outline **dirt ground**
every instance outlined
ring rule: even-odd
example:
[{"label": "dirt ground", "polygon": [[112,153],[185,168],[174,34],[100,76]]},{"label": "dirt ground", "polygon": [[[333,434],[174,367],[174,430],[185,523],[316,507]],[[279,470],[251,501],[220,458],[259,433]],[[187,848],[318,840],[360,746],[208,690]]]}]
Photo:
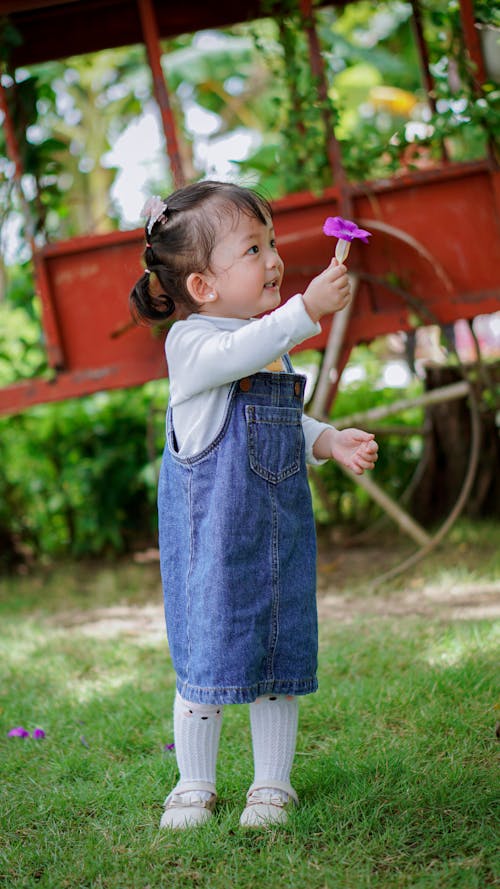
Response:
[{"label": "dirt ground", "polygon": [[[333,560],[326,550],[320,548],[318,570],[318,609],[320,623],[348,623],[358,619],[373,619],[419,617],[448,620],[472,620],[500,618],[500,580],[460,582],[442,580],[432,584],[413,572],[407,582],[399,580],[399,584],[385,592],[370,593],[358,580],[378,574],[385,555],[379,549],[363,546],[337,551]],[[50,624],[59,628],[73,629],[93,637],[109,638],[124,635],[139,642],[163,641],[165,633],[160,584],[158,580],[158,598],[154,602],[134,605],[123,604],[91,609],[60,612],[49,619]],[[142,557],[145,562],[153,563],[157,561],[157,551],[147,551]]]}]

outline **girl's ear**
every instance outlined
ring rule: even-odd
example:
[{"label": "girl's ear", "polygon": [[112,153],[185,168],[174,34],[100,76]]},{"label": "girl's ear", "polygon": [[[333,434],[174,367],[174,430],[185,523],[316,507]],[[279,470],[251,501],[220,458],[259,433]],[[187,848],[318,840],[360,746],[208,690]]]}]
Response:
[{"label": "girl's ear", "polygon": [[217,297],[217,295],[204,275],[199,273],[191,273],[186,280],[186,286],[189,293],[194,300],[200,304],[208,302],[213,302]]}]

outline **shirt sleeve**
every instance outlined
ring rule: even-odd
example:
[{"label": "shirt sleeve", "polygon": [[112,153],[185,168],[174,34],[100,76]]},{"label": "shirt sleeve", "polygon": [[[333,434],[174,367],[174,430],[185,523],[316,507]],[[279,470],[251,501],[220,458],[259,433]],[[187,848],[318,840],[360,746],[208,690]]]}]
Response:
[{"label": "shirt sleeve", "polygon": [[313,448],[314,444],[323,431],[333,428],[331,425],[317,420],[303,413],[302,418],[302,425],[305,442],[305,450],[306,462],[311,465],[321,465],[328,461],[325,459],[316,459],[313,454]]},{"label": "shirt sleeve", "polygon": [[224,385],[245,376],[255,373],[302,341],[320,332],[320,324],[311,320],[299,293],[277,309],[261,318],[253,320],[234,330],[222,330],[202,317],[175,324],[168,335],[165,347],[170,379],[170,396],[172,405],[181,402],[205,390]]}]

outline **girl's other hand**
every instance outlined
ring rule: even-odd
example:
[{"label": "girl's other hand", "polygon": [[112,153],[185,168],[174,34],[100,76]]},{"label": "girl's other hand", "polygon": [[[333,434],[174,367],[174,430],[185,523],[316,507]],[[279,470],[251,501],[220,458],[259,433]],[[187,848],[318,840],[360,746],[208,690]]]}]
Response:
[{"label": "girl's other hand", "polygon": [[316,441],[313,448],[313,453],[316,459],[333,459],[359,476],[367,470],[373,469],[378,458],[378,447],[373,434],[354,428],[349,428],[342,430],[337,430],[332,427],[321,434]]},{"label": "girl's other hand", "polygon": [[304,293],[302,298],[307,311],[313,321],[318,322],[324,315],[336,312],[347,306],[351,298],[351,291],[346,266],[340,265],[334,257],[328,267],[311,281]]}]

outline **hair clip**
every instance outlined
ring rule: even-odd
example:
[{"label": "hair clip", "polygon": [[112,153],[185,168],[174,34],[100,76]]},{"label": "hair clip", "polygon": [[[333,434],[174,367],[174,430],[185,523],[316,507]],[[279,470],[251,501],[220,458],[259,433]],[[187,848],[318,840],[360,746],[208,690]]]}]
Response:
[{"label": "hair clip", "polygon": [[151,270],[149,268],[145,268],[144,270],[144,274],[149,275],[151,274]]},{"label": "hair clip", "polygon": [[168,205],[158,196],[152,196],[147,200],[142,209],[141,214],[142,217],[148,219],[146,230],[149,236],[151,233],[152,229],[156,222],[161,221],[166,221],[167,217]]}]

